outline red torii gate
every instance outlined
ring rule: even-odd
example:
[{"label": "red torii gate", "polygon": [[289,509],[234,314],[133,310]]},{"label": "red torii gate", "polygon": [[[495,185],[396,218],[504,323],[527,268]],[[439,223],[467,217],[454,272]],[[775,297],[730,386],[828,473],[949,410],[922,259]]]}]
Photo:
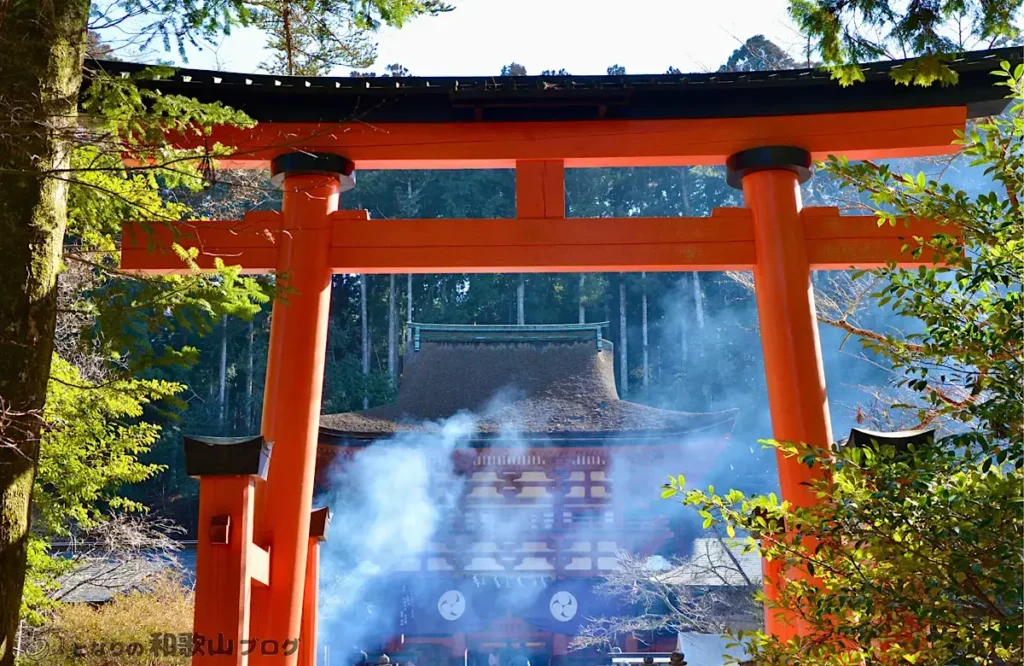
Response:
[{"label": "red torii gate", "polygon": [[[262,482],[259,448],[236,449],[205,469],[201,487],[194,632],[211,638],[277,640],[278,651],[194,656],[193,664],[315,664],[315,543],[324,535],[322,514],[315,535],[309,529],[332,273],[550,272],[754,270],[774,438],[826,445],[832,438],[810,271],[928,262],[900,252],[911,237],[930,237],[940,229],[928,220],[878,228],[875,217],[841,216],[836,208],[802,208],[799,185],[810,176],[811,160],[834,152],[855,159],[950,153],[954,133],[971,116],[1001,108],[1002,102],[986,78],[994,57],[1014,57],[1007,51],[972,54],[957,63],[962,85],[951,90],[897,88],[885,75],[892,63],[867,68],[868,82],[850,92],[813,71],[648,77],[589,77],[577,77],[460,79],[311,79],[179,70],[174,79],[159,81],[161,90],[226,101],[263,121],[253,130],[217,128],[212,139],[238,147],[226,166],[270,169],[284,193],[282,211],[248,213],[243,221],[188,223],[146,231],[129,223],[123,238],[122,265],[125,270],[166,273],[187,270],[169,248],[172,242],[199,248],[198,266],[209,269],[218,257],[251,273],[275,271],[292,291],[274,304],[262,426],[263,439],[274,444],[266,481]],[[565,218],[564,171],[565,167],[718,164],[727,164],[729,184],[743,189],[746,208],[716,209],[710,218]],[[510,220],[415,219],[370,221],[364,211],[338,211],[340,193],[353,186],[353,168],[516,168],[517,218]],[[796,460],[778,458],[782,498],[806,507],[817,500],[806,485],[814,473]],[[768,629],[785,637],[803,630],[770,615]],[[786,575],[768,564],[765,579],[769,595]],[[330,121],[351,117],[368,99],[376,105],[361,122]],[[290,655],[282,646],[301,635],[308,645]],[[133,70],[133,64],[101,63],[105,69]],[[179,146],[196,146],[200,140],[179,136]]]}]

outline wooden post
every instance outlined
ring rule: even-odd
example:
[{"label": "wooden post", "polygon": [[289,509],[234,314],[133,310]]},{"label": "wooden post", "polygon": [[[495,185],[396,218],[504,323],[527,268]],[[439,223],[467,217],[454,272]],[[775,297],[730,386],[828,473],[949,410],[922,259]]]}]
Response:
[{"label": "wooden post", "polygon": [[[564,161],[560,160],[526,160],[516,162],[516,218],[546,218],[561,219],[565,215]],[[516,292],[517,325],[525,325],[525,275],[520,275]]]},{"label": "wooden post", "polygon": [[316,666],[317,658],[317,622],[320,552],[321,544],[327,540],[330,522],[330,507],[323,507],[313,511],[310,522],[309,547],[307,557],[299,651],[299,666]]},{"label": "wooden post", "polygon": [[[729,159],[729,184],[742,184],[746,208],[752,211],[756,254],[754,281],[774,439],[826,447],[833,441],[804,226],[801,217],[800,181],[810,177],[810,155],[801,149],[785,147],[766,147],[740,152]],[[776,457],[782,498],[798,506],[809,507],[818,500],[809,484],[822,478],[821,468],[809,468],[797,459],[784,457],[780,452]],[[807,629],[794,619],[775,611],[766,615],[766,627],[772,634],[784,638],[805,634]],[[804,572],[783,572],[775,561],[765,564],[765,593],[774,599],[782,577],[804,577]]]},{"label": "wooden post", "polygon": [[552,666],[562,666],[567,659],[569,638],[566,634],[560,633],[553,633],[551,637],[552,639]]},{"label": "wooden post", "polygon": [[468,651],[466,637],[465,633],[458,632],[452,635],[452,649],[451,653],[450,666],[467,666],[468,660]]},{"label": "wooden post", "polygon": [[272,550],[270,588],[253,596],[253,634],[261,639],[260,649],[250,655],[250,663],[294,666],[298,659],[298,650],[286,655],[284,650],[263,649],[266,642],[275,640],[279,647],[299,639],[305,586],[316,453],[323,382],[330,297],[331,269],[327,261],[331,234],[329,215],[338,209],[343,183],[351,186],[352,163],[333,155],[287,153],[275,159],[271,167],[275,180],[283,184],[282,231],[277,242],[279,250],[277,275],[289,290],[287,299],[274,302],[263,424],[265,436],[275,439],[278,453],[269,472],[265,491],[265,525],[261,525],[261,537],[267,539]]},{"label": "wooden post", "polygon": [[261,437],[241,441],[225,438],[185,438],[186,473],[200,479],[199,511],[193,632],[196,636],[192,664],[196,666],[244,666],[243,644],[248,638],[251,586],[254,581],[263,584],[267,582],[267,553],[253,544],[254,482],[265,474],[270,451]]}]

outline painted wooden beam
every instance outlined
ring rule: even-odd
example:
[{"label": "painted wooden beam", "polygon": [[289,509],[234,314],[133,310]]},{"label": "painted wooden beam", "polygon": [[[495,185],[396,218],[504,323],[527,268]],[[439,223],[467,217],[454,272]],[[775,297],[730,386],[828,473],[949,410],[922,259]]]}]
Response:
[{"label": "painted wooden beam", "polygon": [[[537,217],[506,219],[408,219],[368,220],[365,211],[339,211],[331,215],[332,235],[328,261],[335,273],[435,273],[685,271],[752,270],[757,258],[750,212],[742,208],[720,208],[707,218],[587,218]],[[218,258],[228,265],[241,264],[248,273],[270,273],[277,267],[276,237],[281,233],[278,213],[249,213],[243,221],[232,221],[152,225],[149,234],[138,225],[126,226],[121,262],[124,270],[154,273],[180,273],[189,271],[171,245],[199,248],[198,267],[210,270]],[[907,245],[916,246],[913,237],[928,238],[938,233],[958,234],[958,228],[916,219],[879,227],[875,216],[842,216],[837,208],[804,208],[801,215],[812,270],[836,270],[879,267],[893,260],[906,267],[934,263],[935,257],[927,252],[917,259],[902,250]],[[535,201],[527,206],[546,205]]]},{"label": "painted wooden beam", "polygon": [[233,155],[218,162],[225,168],[266,168],[273,156],[296,151],[333,152],[355,161],[357,169],[514,168],[519,160],[564,160],[565,167],[602,167],[722,165],[731,154],[753,147],[769,145],[794,145],[808,150],[816,160],[838,153],[852,159],[876,159],[946,154],[954,151],[955,130],[964,128],[967,117],[966,106],[952,106],[898,110],[734,118],[664,120],[626,120],[539,122],[337,124],[264,122],[251,129],[217,127],[208,139],[197,134],[171,136],[173,143],[182,148],[200,148],[217,143],[234,147]]}]

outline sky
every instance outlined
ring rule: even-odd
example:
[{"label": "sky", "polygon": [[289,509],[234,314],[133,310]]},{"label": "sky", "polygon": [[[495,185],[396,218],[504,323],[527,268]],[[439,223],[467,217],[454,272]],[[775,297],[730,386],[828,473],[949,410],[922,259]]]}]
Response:
[{"label": "sky", "polygon": [[[609,65],[623,65],[630,74],[662,73],[671,65],[684,72],[716,70],[745,39],[761,33],[781,46],[799,54],[801,41],[786,14],[787,0],[525,0],[449,0],[456,10],[439,16],[418,18],[401,29],[384,28],[378,35],[378,62],[368,70],[382,72],[385,65],[400,62],[414,75],[429,76],[472,75],[497,75],[503,66],[513,61],[524,65],[532,75],[544,70],[564,68],[574,74],[604,74]],[[189,51],[189,67],[254,73],[265,56],[263,35],[253,29],[238,30],[215,47]],[[154,51],[139,59],[120,52],[122,59],[165,60],[183,64],[176,54]],[[105,38],[115,43],[118,36],[105,34]],[[346,76],[348,68],[333,73]]]}]

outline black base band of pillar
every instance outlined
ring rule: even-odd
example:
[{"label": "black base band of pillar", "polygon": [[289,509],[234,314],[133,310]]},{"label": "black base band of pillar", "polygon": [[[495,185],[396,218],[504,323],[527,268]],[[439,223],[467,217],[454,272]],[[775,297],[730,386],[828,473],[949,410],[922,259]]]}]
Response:
[{"label": "black base band of pillar", "polygon": [[812,162],[810,153],[804,149],[790,146],[766,146],[745,150],[731,155],[727,160],[727,183],[733,188],[742,189],[742,179],[747,175],[758,171],[773,170],[786,170],[796,173],[800,183],[806,182],[811,176],[810,166]]}]

